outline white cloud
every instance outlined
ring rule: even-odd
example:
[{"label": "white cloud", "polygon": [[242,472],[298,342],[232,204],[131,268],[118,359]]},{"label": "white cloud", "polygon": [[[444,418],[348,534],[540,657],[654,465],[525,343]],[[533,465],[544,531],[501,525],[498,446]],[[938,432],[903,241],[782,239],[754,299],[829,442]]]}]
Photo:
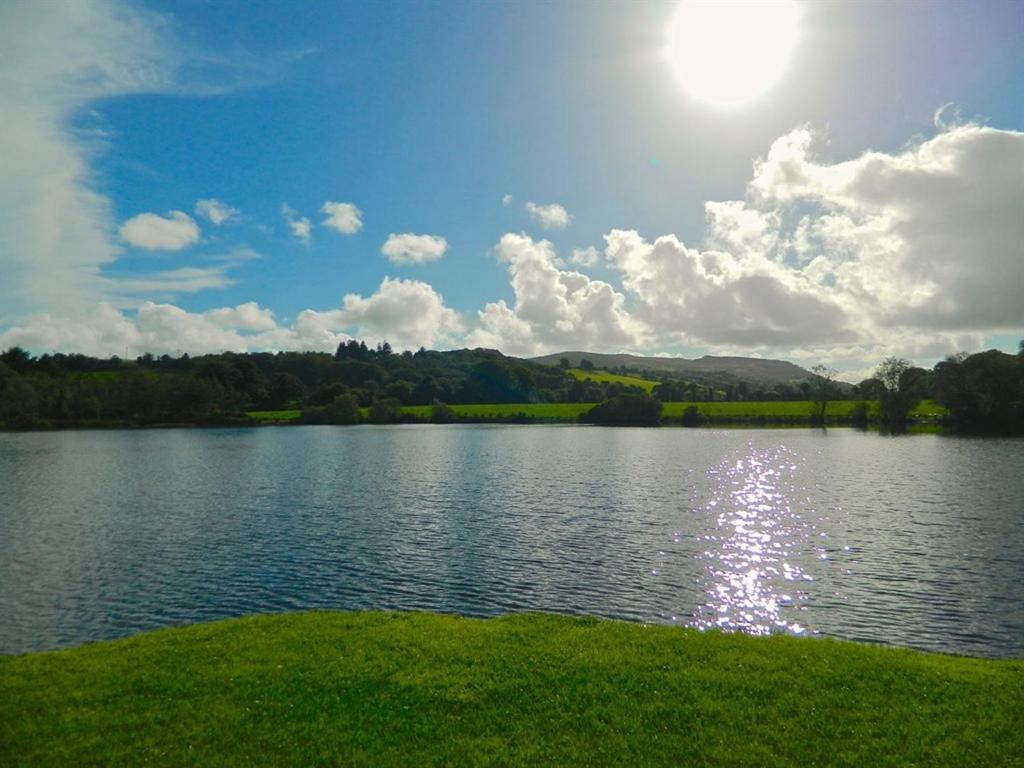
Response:
[{"label": "white cloud", "polygon": [[450,346],[460,339],[466,329],[458,313],[444,305],[443,299],[430,285],[417,281],[385,278],[376,292],[366,297],[356,294],[346,294],[340,308],[323,311],[304,309],[290,326],[279,324],[270,310],[251,302],[194,314],[170,303],[143,302],[133,317],[104,302],[80,315],[55,316],[48,313],[35,315],[0,334],[0,350],[17,344],[35,353],[62,351],[105,356],[113,354],[123,355],[126,346],[131,356],[149,352],[156,354],[236,352],[269,350],[332,351],[342,342],[354,336],[373,344],[387,340],[398,350]]},{"label": "white cloud", "polygon": [[444,255],[448,248],[448,244],[445,238],[436,235],[407,233],[401,234],[390,233],[380,252],[394,264],[420,264],[438,260]]},{"label": "white cloud", "polygon": [[321,211],[326,217],[322,225],[345,235],[350,235],[359,231],[362,227],[362,212],[356,205],[349,203],[328,201],[322,206]]},{"label": "white cloud", "polygon": [[534,220],[544,229],[563,229],[567,227],[571,221],[571,216],[563,206],[556,203],[553,204],[541,205],[531,201],[526,203],[524,207]]},{"label": "white cloud", "polygon": [[271,331],[277,328],[273,312],[268,309],[260,308],[256,302],[251,301],[239,305],[233,308],[218,308],[203,313],[211,322],[222,328],[257,331]]},{"label": "white cloud", "polygon": [[336,318],[342,328],[355,330],[354,335],[373,343],[386,340],[399,349],[414,349],[450,343],[464,331],[464,325],[457,312],[445,306],[442,297],[428,284],[420,281],[385,278],[376,293],[365,298],[357,294],[348,294],[344,297],[342,309],[337,311]]},{"label": "white cloud", "polygon": [[223,288],[236,283],[228,274],[231,264],[223,263],[210,267],[187,267],[144,274],[134,277],[102,278],[110,281],[110,292],[125,297],[144,295],[151,297],[158,295],[162,297],[170,297],[179,293],[191,293],[203,290]]},{"label": "white cloud", "polygon": [[586,267],[592,267],[597,265],[601,259],[601,254],[595,247],[591,246],[581,249],[574,249],[570,257],[570,261],[574,264]]},{"label": "white cloud", "polygon": [[512,203],[514,198],[511,194],[505,194],[502,198],[502,205],[506,207]]},{"label": "white cloud", "polygon": [[44,3],[0,3],[0,112],[3,116],[3,129],[0,133],[0,306],[5,317],[59,307],[63,311],[95,305],[103,290],[99,270],[119,256],[111,201],[95,190],[89,162],[107,146],[104,130],[75,131],[75,123],[92,100],[134,93],[170,91],[173,87],[171,76],[179,61],[167,19],[144,9],[104,0],[56,0]]},{"label": "white cloud", "polygon": [[560,270],[556,265],[556,255],[550,242],[510,233],[503,236],[495,249],[498,259],[507,264],[515,297],[515,306],[511,309],[502,301],[489,304],[479,314],[480,327],[468,335],[469,346],[492,347],[524,354],[535,354],[572,348],[612,351],[641,348],[647,336],[647,330],[626,311],[622,294],[616,292],[610,284],[590,278],[578,272]]},{"label": "white cloud", "polygon": [[212,223],[217,226],[227,223],[238,218],[241,212],[237,209],[230,206],[214,198],[198,200],[195,205],[195,211],[196,215],[204,217]]},{"label": "white cloud", "polygon": [[199,241],[200,231],[195,221],[182,211],[170,211],[166,217],[151,213],[143,213],[126,220],[122,225],[119,232],[121,240],[133,246],[149,250],[160,250],[177,251],[194,244]]},{"label": "white cloud", "polygon": [[620,272],[624,288],[640,302],[636,313],[666,339],[677,343],[757,346],[800,345],[822,341],[842,341],[851,339],[841,307],[826,297],[826,293],[799,273],[759,255],[736,256],[722,251],[700,251],[686,247],[673,235],[663,236],[649,244],[634,231],[614,230],[606,235],[607,255],[614,268]]},{"label": "white cloud", "polygon": [[308,217],[301,216],[286,203],[282,203],[280,210],[294,237],[304,244],[309,244],[311,237],[311,223]]},{"label": "white cloud", "polygon": [[778,139],[755,167],[746,200],[708,203],[705,249],[689,248],[671,234],[648,243],[635,232],[613,231],[606,236],[608,257],[635,305],[634,314],[658,330],[664,340],[733,351],[763,350],[797,359],[809,351],[819,359],[844,360],[852,369],[860,361],[895,354],[933,359],[964,345],[977,349],[984,335],[1024,331],[1020,310],[1024,303],[1024,261],[1020,258],[1024,227],[1020,204],[1024,163],[1024,133],[970,125],[954,125],[897,153],[868,152],[853,160],[828,164],[813,157],[814,131],[802,127]]}]

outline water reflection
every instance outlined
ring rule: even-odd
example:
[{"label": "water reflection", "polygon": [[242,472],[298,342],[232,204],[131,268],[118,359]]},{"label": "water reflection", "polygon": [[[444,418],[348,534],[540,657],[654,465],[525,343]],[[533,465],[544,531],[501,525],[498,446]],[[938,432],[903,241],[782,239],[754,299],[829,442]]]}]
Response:
[{"label": "water reflection", "polygon": [[666,430],[451,425],[387,427],[0,433],[0,653],[65,646],[160,627],[250,613],[311,608],[396,608],[486,615],[533,609],[758,632],[803,632],[961,653],[1020,657],[1024,646],[1024,440],[948,440],[929,435],[900,441],[858,432]]},{"label": "water reflection", "polygon": [[713,532],[703,536],[704,550],[698,557],[706,563],[707,599],[698,609],[693,623],[698,627],[737,630],[755,634],[766,634],[774,631],[805,632],[805,627],[797,618],[809,595],[802,585],[815,579],[800,563],[816,533],[815,526],[807,516],[810,511],[805,491],[799,504],[795,499],[802,490],[794,484],[798,466],[796,455],[783,445],[767,450],[753,450],[739,459],[729,459],[708,470],[710,496],[704,506],[704,512],[716,522]]}]

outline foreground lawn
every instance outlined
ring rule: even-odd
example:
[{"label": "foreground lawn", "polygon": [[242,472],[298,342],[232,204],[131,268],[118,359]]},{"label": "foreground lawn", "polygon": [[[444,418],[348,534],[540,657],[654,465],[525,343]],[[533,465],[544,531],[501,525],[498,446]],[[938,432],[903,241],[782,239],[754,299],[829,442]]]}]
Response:
[{"label": "foreground lawn", "polygon": [[525,614],[484,621],[427,614],[308,613],[250,618],[157,632],[66,651],[0,658],[0,765],[542,765],[902,765],[999,766],[1024,765],[1024,662],[998,662],[792,637],[756,638],[588,619]]}]

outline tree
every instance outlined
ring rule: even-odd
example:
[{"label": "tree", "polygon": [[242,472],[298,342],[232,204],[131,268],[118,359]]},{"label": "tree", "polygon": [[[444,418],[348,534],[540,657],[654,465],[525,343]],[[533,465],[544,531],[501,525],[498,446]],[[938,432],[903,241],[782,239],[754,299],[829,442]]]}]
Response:
[{"label": "tree", "polygon": [[579,369],[586,371],[592,371],[594,368],[594,364],[588,359],[584,358],[580,360]]},{"label": "tree", "polygon": [[[566,369],[570,368],[570,361],[566,358],[563,357],[559,359],[559,364],[561,368]],[[1022,342],[1022,349],[1024,349],[1024,342]]]},{"label": "tree", "polygon": [[0,355],[0,361],[6,365],[15,372],[20,374],[28,372],[32,366],[32,359],[30,354],[19,346],[13,346]]},{"label": "tree", "polygon": [[815,419],[817,424],[824,425],[827,408],[832,392],[837,371],[823,364],[817,364],[811,368],[813,376],[813,390],[815,397]]},{"label": "tree", "polygon": [[400,403],[395,398],[382,398],[374,400],[369,409],[368,422],[375,424],[388,424],[397,422],[399,417]]},{"label": "tree", "polygon": [[906,386],[900,386],[905,382],[904,375],[913,367],[910,362],[902,358],[888,357],[875,370],[874,377],[880,382],[881,388],[879,395],[880,415],[882,427],[890,431],[899,431],[905,429],[909,412],[914,406],[913,392]]},{"label": "tree", "polygon": [[660,422],[662,405],[659,400],[646,394],[620,394],[594,407],[582,416],[580,421],[609,426],[658,426]]},{"label": "tree", "polygon": [[447,424],[455,422],[457,419],[455,412],[449,405],[439,401],[435,401],[431,408],[430,422],[436,424]]}]

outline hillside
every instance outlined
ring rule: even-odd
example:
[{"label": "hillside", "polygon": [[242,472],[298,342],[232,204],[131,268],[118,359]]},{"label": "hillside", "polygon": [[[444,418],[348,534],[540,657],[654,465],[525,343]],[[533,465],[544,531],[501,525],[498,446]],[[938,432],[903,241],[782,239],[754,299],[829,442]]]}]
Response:
[{"label": "hillside", "polygon": [[731,379],[780,384],[802,381],[812,376],[809,371],[787,361],[746,357],[706,356],[695,359],[664,357],[649,357],[625,354],[607,354],[578,351],[568,351],[532,358],[534,362],[556,366],[562,358],[568,359],[571,366],[578,367],[582,359],[588,359],[596,368],[617,369],[623,366],[630,369],[663,375],[668,374],[706,383],[717,383]]}]

